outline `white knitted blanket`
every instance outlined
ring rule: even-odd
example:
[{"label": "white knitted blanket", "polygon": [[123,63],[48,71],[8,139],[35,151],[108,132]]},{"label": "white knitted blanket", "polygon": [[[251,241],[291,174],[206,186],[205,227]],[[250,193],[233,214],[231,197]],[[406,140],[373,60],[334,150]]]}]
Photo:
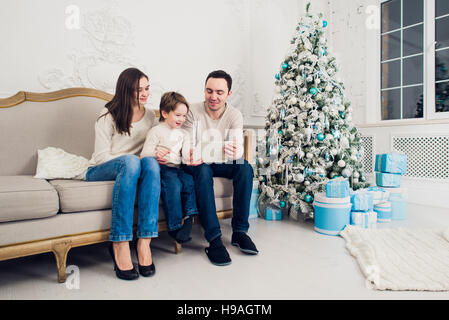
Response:
[{"label": "white knitted blanket", "polygon": [[407,229],[403,228],[393,229],[364,229],[354,226],[347,226],[340,234],[346,241],[346,249],[356,258],[365,277],[368,286],[378,290],[406,290],[429,291],[449,291],[449,228],[444,231],[421,229]]}]

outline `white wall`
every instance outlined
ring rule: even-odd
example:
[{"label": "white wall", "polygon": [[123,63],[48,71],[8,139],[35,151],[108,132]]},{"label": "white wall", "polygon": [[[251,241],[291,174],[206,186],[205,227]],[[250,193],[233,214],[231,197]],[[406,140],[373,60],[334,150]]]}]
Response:
[{"label": "white wall", "polygon": [[[265,110],[271,101],[275,75],[287,49],[299,16],[306,9],[299,0],[145,0],[94,0],[40,0],[10,0],[2,3],[0,14],[0,38],[2,42],[0,54],[0,97],[8,97],[21,90],[37,92],[46,92],[74,86],[91,87],[114,93],[116,80],[120,72],[131,65],[142,69],[150,78],[152,97],[149,102],[152,108],[157,108],[161,93],[168,90],[178,90],[193,102],[203,99],[204,79],[211,70],[224,69],[232,75],[234,80],[232,101],[244,114],[246,124],[262,123]],[[76,11],[72,11],[72,4],[79,13],[79,29],[70,29],[76,22]]]}]

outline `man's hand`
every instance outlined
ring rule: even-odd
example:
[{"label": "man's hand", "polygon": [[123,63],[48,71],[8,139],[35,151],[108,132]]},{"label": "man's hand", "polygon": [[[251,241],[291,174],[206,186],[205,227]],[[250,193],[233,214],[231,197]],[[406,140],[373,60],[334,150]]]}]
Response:
[{"label": "man's hand", "polygon": [[169,154],[170,152],[170,150],[165,148],[158,148],[156,152],[156,160],[157,160],[159,164],[166,165],[167,163],[167,159],[166,161],[165,156]]},{"label": "man's hand", "polygon": [[204,161],[200,158],[199,160],[195,161],[193,157],[193,148],[191,148],[189,153],[189,157],[187,165],[190,166],[198,166],[202,164],[203,162]]},{"label": "man's hand", "polygon": [[223,149],[224,152],[227,157],[231,159],[235,159],[237,154],[237,146],[235,142],[229,141],[230,142],[225,142]]}]

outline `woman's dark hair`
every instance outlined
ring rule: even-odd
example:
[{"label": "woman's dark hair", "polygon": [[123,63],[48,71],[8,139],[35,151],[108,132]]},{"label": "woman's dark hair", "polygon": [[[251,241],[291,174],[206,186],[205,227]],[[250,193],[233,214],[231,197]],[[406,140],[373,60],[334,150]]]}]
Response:
[{"label": "woman's dark hair", "polygon": [[206,84],[209,78],[220,78],[225,79],[227,83],[228,91],[231,91],[232,83],[232,79],[230,75],[224,71],[222,70],[218,70],[210,73],[207,77],[205,83]]},{"label": "woman's dark hair", "polygon": [[[116,129],[119,134],[126,134],[130,135],[130,130],[133,113],[132,107],[138,102],[138,98],[139,82],[142,77],[148,78],[145,74],[136,68],[128,68],[121,73],[117,81],[115,94],[111,101],[104,106],[108,109],[108,112],[101,116],[105,116],[110,113],[115,123]],[[137,100],[135,95],[137,92]]]},{"label": "woman's dark hair", "polygon": [[160,105],[160,120],[161,122],[165,120],[162,114],[162,111],[165,111],[166,113],[170,113],[170,111],[174,111],[175,110],[177,105],[181,103],[182,104],[186,105],[188,111],[190,107],[186,99],[180,94],[176,92],[165,92],[161,98]]}]

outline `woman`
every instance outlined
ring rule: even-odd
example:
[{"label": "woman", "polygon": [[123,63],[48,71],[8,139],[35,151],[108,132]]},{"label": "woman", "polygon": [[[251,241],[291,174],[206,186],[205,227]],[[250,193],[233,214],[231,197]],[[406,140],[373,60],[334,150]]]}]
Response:
[{"label": "woman", "polygon": [[[151,238],[159,236],[157,230],[160,188],[160,173],[159,165],[155,159],[148,157],[141,159],[139,157],[147,133],[156,122],[154,112],[144,107],[149,95],[149,84],[148,77],[136,68],[130,68],[123,71],[118,78],[115,95],[102,111],[95,125],[95,149],[86,174],[86,181],[100,181],[115,180],[112,198],[112,212],[109,250],[113,260],[117,277],[121,279],[130,280],[136,279],[140,276],[152,276],[155,272],[155,268],[152,258],[150,246]],[[138,207],[137,252],[139,272],[135,268],[132,262],[129,242],[133,237],[133,216],[136,193]]]}]

